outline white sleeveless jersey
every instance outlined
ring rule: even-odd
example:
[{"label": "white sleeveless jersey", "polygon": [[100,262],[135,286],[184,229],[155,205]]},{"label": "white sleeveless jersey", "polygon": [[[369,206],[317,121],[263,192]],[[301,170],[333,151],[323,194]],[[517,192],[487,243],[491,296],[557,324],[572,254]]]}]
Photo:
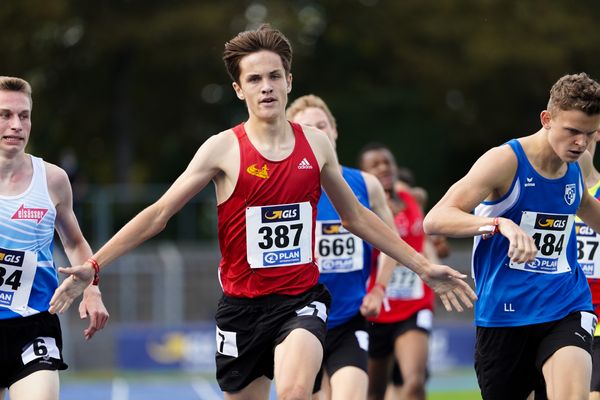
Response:
[{"label": "white sleeveless jersey", "polygon": [[43,159],[31,156],[33,167],[33,176],[29,186],[22,194],[11,196],[0,196],[0,319],[24,317],[48,310],[50,300],[58,284],[58,279],[52,256],[56,211],[49,194]]}]

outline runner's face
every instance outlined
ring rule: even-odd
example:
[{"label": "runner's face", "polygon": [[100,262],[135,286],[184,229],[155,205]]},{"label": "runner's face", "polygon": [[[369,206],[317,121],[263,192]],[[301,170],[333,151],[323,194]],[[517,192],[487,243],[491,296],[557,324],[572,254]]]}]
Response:
[{"label": "runner's face", "polygon": [[544,128],[548,130],[548,140],[554,151],[561,160],[565,162],[574,162],[578,160],[581,155],[586,149],[589,143],[594,140],[596,133],[600,127],[600,114],[589,116],[583,112],[578,110],[559,110],[552,113],[545,111],[542,114],[542,121]]},{"label": "runner's face", "polygon": [[29,138],[31,127],[31,103],[28,95],[20,92],[0,90],[0,148],[4,151],[16,152],[24,150]]},{"label": "runner's face", "polygon": [[261,119],[272,120],[279,118],[285,115],[285,109],[287,102],[287,96],[291,89],[291,74],[286,74],[280,56],[275,53],[270,51],[262,50],[248,55],[242,58],[240,62],[240,71],[239,84],[234,81],[233,86],[239,99],[245,100],[251,116],[256,116]]},{"label": "runner's face", "polygon": [[385,190],[392,190],[397,177],[397,167],[392,154],[387,150],[382,149],[378,150],[371,150],[363,154],[361,162],[361,169],[366,172],[370,173],[378,178]]},{"label": "runner's face", "polygon": [[297,113],[293,118],[293,122],[294,122],[310,126],[319,129],[325,133],[334,147],[336,146],[337,132],[328,118],[325,112],[321,108],[315,107],[308,107]]}]

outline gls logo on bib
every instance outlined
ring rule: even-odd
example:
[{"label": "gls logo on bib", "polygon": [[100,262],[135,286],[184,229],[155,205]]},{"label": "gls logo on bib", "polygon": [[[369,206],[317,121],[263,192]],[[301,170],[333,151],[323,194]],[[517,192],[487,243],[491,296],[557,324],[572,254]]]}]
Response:
[{"label": "gls logo on bib", "polygon": [[547,230],[560,231],[564,230],[567,224],[568,216],[558,215],[553,215],[543,214],[539,213],[535,222],[534,228],[537,229]]},{"label": "gls logo on bib", "polygon": [[262,213],[261,217],[262,223],[281,222],[298,220],[300,215],[299,210],[299,204],[292,204],[290,205],[286,205],[267,207],[263,207],[261,211]]},{"label": "gls logo on bib", "polygon": [[0,249],[0,263],[17,267],[21,267],[23,262],[24,256],[24,252],[20,251],[16,251],[4,249]]}]

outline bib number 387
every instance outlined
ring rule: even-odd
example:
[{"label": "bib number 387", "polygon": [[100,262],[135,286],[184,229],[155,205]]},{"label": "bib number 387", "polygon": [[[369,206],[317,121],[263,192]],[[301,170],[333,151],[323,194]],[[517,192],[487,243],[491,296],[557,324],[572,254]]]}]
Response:
[{"label": "bib number 387", "polygon": [[591,228],[584,223],[576,221],[575,226],[577,241],[577,247],[578,261],[587,278],[592,278],[596,279],[600,278],[600,249],[598,249],[600,242],[600,236]]},{"label": "bib number 387", "polygon": [[313,232],[312,219],[312,208],[309,202],[269,206],[247,207],[246,212],[246,228],[247,260],[251,268],[268,268],[304,264],[312,261],[312,236]]}]

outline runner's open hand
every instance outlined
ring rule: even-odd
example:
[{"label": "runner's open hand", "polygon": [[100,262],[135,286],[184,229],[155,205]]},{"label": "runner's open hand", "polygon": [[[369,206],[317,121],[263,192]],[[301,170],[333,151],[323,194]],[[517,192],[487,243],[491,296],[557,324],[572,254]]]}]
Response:
[{"label": "runner's open hand", "polygon": [[421,277],[426,284],[439,296],[446,310],[449,311],[455,310],[461,312],[463,311],[462,303],[469,308],[473,308],[473,302],[477,300],[477,296],[470,286],[464,281],[465,275],[445,265],[430,264],[430,268]]},{"label": "runner's open hand", "polygon": [[93,285],[89,285],[85,290],[83,294],[83,298],[79,306],[80,319],[85,319],[89,318],[89,326],[83,331],[85,340],[91,339],[96,332],[104,328],[109,318],[109,314],[102,300],[102,297],[98,286]]},{"label": "runner's open hand", "polygon": [[74,300],[80,296],[83,292],[91,283],[94,277],[95,270],[88,264],[85,264],[68,268],[59,267],[58,271],[69,275],[56,290],[50,302],[49,313],[62,313],[68,309]]}]

